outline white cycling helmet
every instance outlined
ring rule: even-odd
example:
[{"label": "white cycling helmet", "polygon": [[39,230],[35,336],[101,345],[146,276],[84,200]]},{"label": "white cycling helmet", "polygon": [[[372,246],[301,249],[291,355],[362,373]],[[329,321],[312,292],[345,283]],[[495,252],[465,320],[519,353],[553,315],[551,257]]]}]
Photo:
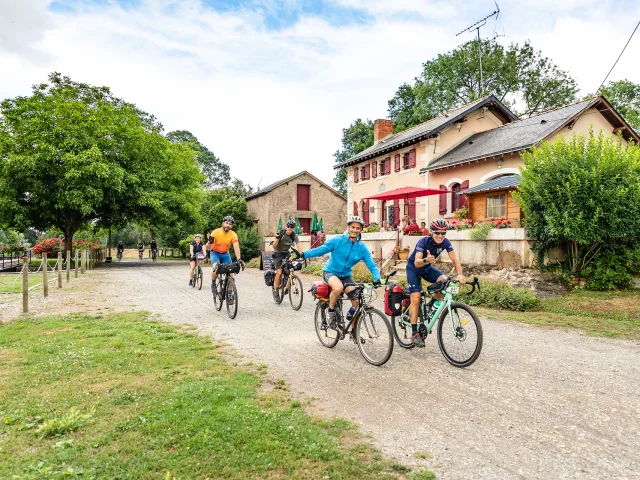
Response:
[{"label": "white cycling helmet", "polygon": [[348,226],[352,223],[356,222],[360,223],[362,228],[364,228],[365,224],[363,219],[359,216],[355,215],[350,217],[347,219],[347,226]]}]

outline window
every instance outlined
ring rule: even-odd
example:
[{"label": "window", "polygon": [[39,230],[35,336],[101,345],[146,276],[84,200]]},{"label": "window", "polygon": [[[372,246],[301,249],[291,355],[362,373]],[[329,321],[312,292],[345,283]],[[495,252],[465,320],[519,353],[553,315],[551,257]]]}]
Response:
[{"label": "window", "polygon": [[308,211],[310,210],[310,185],[306,185],[298,184],[297,187],[297,210]]},{"label": "window", "polygon": [[361,168],[360,174],[362,182],[363,181],[371,179],[370,178],[370,165],[368,164],[362,167]]},{"label": "window", "polygon": [[451,193],[451,213],[452,213],[456,212],[461,206],[460,204],[461,196],[457,194],[460,192],[461,188],[460,184],[456,183],[450,187]]},{"label": "window", "polygon": [[497,195],[486,196],[487,206],[487,211],[486,218],[505,217],[506,215],[506,194],[501,194]]},{"label": "window", "polygon": [[403,169],[410,169],[415,167],[416,159],[416,151],[415,149],[408,152],[403,155]]},{"label": "window", "polygon": [[407,153],[403,155],[403,169],[409,169],[409,154]]}]

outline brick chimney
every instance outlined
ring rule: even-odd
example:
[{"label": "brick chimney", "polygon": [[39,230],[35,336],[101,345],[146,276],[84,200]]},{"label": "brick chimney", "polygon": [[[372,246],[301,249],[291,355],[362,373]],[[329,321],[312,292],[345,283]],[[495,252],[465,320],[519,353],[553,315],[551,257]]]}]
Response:
[{"label": "brick chimney", "polygon": [[392,132],[393,128],[393,124],[392,120],[382,119],[377,119],[374,123],[374,145],[378,143],[382,139],[393,133]]}]

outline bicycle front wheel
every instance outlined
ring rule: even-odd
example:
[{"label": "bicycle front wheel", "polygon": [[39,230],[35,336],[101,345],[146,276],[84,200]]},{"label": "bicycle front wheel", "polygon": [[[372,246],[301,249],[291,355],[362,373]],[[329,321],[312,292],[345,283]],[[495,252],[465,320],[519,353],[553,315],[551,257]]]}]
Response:
[{"label": "bicycle front wheel", "polygon": [[197,280],[198,284],[198,289],[200,290],[202,289],[203,279],[203,269],[199,265],[198,270]]},{"label": "bicycle front wheel", "polygon": [[356,336],[356,342],[361,354],[367,362],[376,366],[380,366],[386,363],[389,359],[393,351],[394,339],[391,326],[386,316],[381,312],[375,309],[371,308],[361,313],[357,321],[355,332]]},{"label": "bicycle front wheel", "polygon": [[197,280],[198,274],[198,268],[197,264],[194,268],[194,272],[192,278],[191,286],[194,288],[195,288]]},{"label": "bicycle front wheel", "polygon": [[338,331],[329,327],[326,317],[326,312],[329,306],[327,302],[321,301],[317,305],[314,317],[315,328],[318,338],[322,345],[328,348],[333,348],[338,342],[340,338]]},{"label": "bicycle front wheel", "polygon": [[469,366],[474,363],[480,354],[483,342],[483,333],[480,321],[475,313],[470,307],[465,304],[454,302],[441,315],[437,331],[439,347],[442,353],[449,363],[457,367],[461,368]]},{"label": "bicycle front wheel", "polygon": [[410,349],[415,347],[412,338],[412,329],[409,314],[409,305],[404,310],[403,315],[399,316],[392,316],[390,321],[392,325],[394,337],[399,346],[406,349]]},{"label": "bicycle front wheel", "polygon": [[221,277],[219,275],[215,282],[214,287],[213,298],[215,307],[217,311],[221,310],[225,299],[224,292],[224,283]]},{"label": "bicycle front wheel", "polygon": [[227,307],[227,311],[229,318],[233,319],[236,317],[238,308],[238,296],[234,278],[229,278],[229,282],[226,294],[227,296],[226,301]]},{"label": "bicycle front wheel", "polygon": [[297,276],[293,275],[291,278],[291,282],[289,290],[289,298],[292,308],[296,311],[300,309],[302,305],[303,299],[303,288],[301,280]]}]

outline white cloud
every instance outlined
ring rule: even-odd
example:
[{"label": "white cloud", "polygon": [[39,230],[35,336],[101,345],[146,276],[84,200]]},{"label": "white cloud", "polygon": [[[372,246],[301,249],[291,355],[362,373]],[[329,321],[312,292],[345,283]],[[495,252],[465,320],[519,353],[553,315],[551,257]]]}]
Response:
[{"label": "white cloud", "polygon": [[[0,73],[0,98],[26,94],[31,84],[45,81],[48,72],[59,71],[77,80],[111,87],[115,94],[158,116],[168,130],[188,129],[232,167],[232,174],[255,186],[262,178],[262,186],[305,168],[329,183],[333,177],[332,154],[340,145],[341,129],[357,118],[380,118],[386,115],[387,101],[402,82],[411,81],[420,71],[423,62],[458,45],[463,40],[454,33],[475,21],[442,4],[413,1],[389,2],[354,0],[338,0],[345,6],[361,6],[376,18],[372,23],[337,27],[318,17],[304,16],[288,28],[276,31],[267,29],[263,12],[286,7],[281,3],[261,2],[259,9],[243,9],[222,13],[206,9],[196,0],[175,3],[146,0],[137,8],[123,9],[115,5],[86,8],[77,13],[47,13],[42,0],[11,10],[21,23],[14,35],[0,34]],[[625,28],[632,21],[595,14],[591,17],[565,13],[555,18],[546,11],[545,22],[519,24],[521,18],[540,14],[538,7],[502,7],[507,42],[532,38],[533,45],[572,73],[586,91],[593,91],[617,56],[632,28]],[[640,82],[640,73],[633,59],[637,57],[640,38],[635,39],[612,77],[623,74]],[[385,6],[393,5],[395,14],[416,12],[416,16],[383,14]],[[18,2],[0,0],[1,11]],[[7,17],[3,14],[0,27],[6,27]],[[291,0],[289,8],[298,8],[299,4]],[[492,24],[483,33],[490,34]]]}]

